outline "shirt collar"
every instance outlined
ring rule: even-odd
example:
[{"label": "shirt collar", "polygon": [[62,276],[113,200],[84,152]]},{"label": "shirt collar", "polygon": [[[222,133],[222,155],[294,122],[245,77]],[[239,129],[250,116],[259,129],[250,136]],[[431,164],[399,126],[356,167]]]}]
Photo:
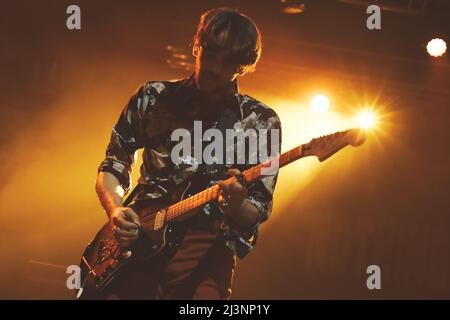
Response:
[{"label": "shirt collar", "polygon": [[[195,76],[193,73],[192,75],[184,79],[183,80],[181,86],[184,87],[188,88],[193,91],[194,94],[199,94],[199,90],[197,84],[195,80]],[[232,83],[229,91],[230,95],[234,95],[235,93],[239,93],[239,88],[238,83],[236,78]]]},{"label": "shirt collar", "polygon": [[[200,92],[194,77],[194,73],[192,75],[182,80],[177,90],[178,97],[186,106],[191,105],[197,104],[200,94]],[[239,89],[237,79],[235,79],[230,87],[229,92],[225,96],[222,103],[224,107],[230,107],[234,111],[241,117],[242,115],[240,108]]]}]

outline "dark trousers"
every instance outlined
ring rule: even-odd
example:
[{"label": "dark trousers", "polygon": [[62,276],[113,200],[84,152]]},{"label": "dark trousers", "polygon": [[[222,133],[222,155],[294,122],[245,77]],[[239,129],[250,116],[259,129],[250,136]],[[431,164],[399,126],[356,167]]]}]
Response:
[{"label": "dark trousers", "polygon": [[230,298],[233,274],[236,263],[234,255],[216,233],[198,230],[188,230],[182,242],[173,256],[166,259],[158,259],[132,266],[128,272],[118,279],[107,299],[194,299],[198,300],[225,299]]}]

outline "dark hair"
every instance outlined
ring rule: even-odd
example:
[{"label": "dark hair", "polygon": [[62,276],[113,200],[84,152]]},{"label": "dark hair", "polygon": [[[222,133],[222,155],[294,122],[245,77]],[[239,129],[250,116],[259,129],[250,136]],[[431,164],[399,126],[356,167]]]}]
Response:
[{"label": "dark hair", "polygon": [[206,50],[226,52],[229,56],[240,64],[242,73],[253,71],[261,54],[261,36],[257,26],[248,16],[234,9],[226,8],[214,8],[203,13],[200,20],[194,40],[194,46],[200,46]]}]

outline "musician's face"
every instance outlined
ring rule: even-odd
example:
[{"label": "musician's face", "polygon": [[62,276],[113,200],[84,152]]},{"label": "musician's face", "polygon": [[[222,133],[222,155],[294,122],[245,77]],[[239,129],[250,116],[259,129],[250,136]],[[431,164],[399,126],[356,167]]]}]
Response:
[{"label": "musician's face", "polygon": [[209,50],[199,46],[195,55],[196,59],[195,64],[195,78],[200,90],[209,93],[218,93],[227,90],[239,74],[240,64],[227,56],[226,54]]}]

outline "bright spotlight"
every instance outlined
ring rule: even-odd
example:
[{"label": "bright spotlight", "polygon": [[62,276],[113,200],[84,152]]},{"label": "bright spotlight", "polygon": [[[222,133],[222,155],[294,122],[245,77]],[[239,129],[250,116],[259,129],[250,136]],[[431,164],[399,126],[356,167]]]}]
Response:
[{"label": "bright spotlight", "polygon": [[436,57],[442,56],[446,51],[447,50],[447,46],[445,41],[441,39],[437,38],[433,38],[435,39],[430,40],[427,45],[427,51],[431,56]]},{"label": "bright spotlight", "polygon": [[313,111],[317,113],[324,113],[328,111],[330,104],[329,98],[324,95],[319,95],[321,94],[317,95],[316,95],[311,99],[310,106]]},{"label": "bright spotlight", "polygon": [[372,111],[364,110],[366,111],[362,111],[358,116],[358,121],[361,128],[366,129],[370,128],[375,126],[376,121],[376,117],[374,113]]}]

